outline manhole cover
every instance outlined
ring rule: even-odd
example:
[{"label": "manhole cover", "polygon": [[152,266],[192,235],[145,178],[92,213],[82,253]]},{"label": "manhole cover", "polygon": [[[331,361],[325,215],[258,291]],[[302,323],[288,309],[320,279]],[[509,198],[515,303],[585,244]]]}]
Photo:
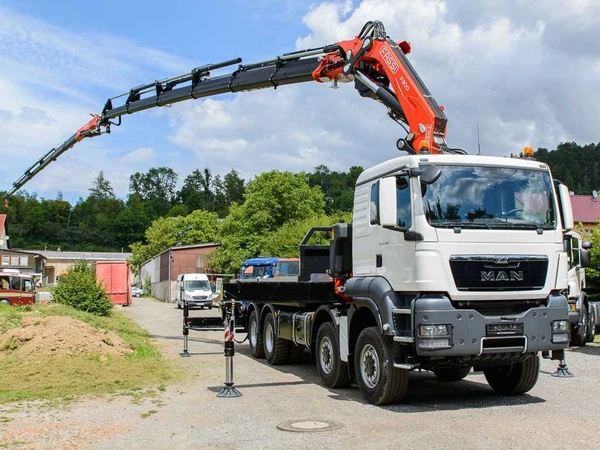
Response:
[{"label": "manhole cover", "polygon": [[281,423],[277,425],[277,428],[284,431],[301,432],[314,432],[329,431],[338,429],[343,427],[343,424],[338,422],[315,420],[289,420]]}]

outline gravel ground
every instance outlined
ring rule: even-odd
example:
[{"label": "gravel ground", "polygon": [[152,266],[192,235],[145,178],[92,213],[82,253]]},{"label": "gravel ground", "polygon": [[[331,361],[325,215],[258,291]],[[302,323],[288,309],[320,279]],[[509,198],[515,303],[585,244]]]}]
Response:
[{"label": "gravel ground", "polygon": [[[234,381],[244,396],[236,399],[220,399],[215,396],[223,385],[225,363],[222,354],[222,332],[191,332],[190,346],[191,358],[179,358],[178,353],[182,350],[181,313],[171,305],[141,298],[122,311],[148,329],[166,356],[185,367],[189,375],[183,383],[169,386],[154,397],[111,396],[81,399],[62,407],[45,407],[32,403],[0,406],[0,448],[71,449],[287,449],[321,448],[367,449],[398,448],[531,449],[600,448],[600,346],[569,350],[567,359],[574,378],[560,379],[549,376],[557,367],[556,361],[542,360],[542,372],[535,388],[527,395],[516,397],[500,397],[489,388],[482,374],[472,373],[461,382],[440,383],[429,373],[416,373],[411,377],[408,394],[403,404],[386,407],[376,407],[364,402],[357,388],[331,390],[321,386],[315,368],[310,363],[274,368],[249,356],[247,343],[236,346]],[[345,425],[338,430],[310,433],[293,433],[277,429],[278,424],[291,420],[335,421]],[[194,315],[217,314],[213,311],[193,311]]]}]

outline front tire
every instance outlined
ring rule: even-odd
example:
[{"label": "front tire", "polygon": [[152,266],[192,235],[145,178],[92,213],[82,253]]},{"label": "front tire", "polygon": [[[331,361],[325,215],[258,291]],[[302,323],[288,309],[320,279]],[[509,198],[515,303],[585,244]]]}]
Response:
[{"label": "front tire", "polygon": [[286,340],[276,336],[273,314],[270,313],[266,315],[264,324],[263,335],[265,357],[268,363],[272,365],[281,365],[287,363],[290,357],[291,351],[291,341]]},{"label": "front tire", "polygon": [[0,304],[8,306],[10,306],[13,304],[9,301],[11,300],[5,299],[0,299]]},{"label": "front tire", "polygon": [[588,313],[589,320],[587,334],[587,342],[593,343],[595,339],[596,321],[596,319],[597,321],[595,308],[591,307],[590,306]]},{"label": "front tire", "polygon": [[348,386],[350,383],[348,368],[348,364],[340,359],[339,348],[334,327],[331,322],[325,322],[320,327],[317,334],[316,345],[316,364],[318,372],[325,385],[331,388],[340,388]]},{"label": "front tire", "polygon": [[588,319],[588,314],[586,305],[582,303],[580,311],[580,323],[577,329],[572,332],[571,340],[571,344],[575,346],[585,346],[587,339],[589,322]]},{"label": "front tire", "polygon": [[255,309],[251,314],[249,319],[248,328],[248,340],[251,353],[253,357],[258,358],[265,358],[263,336],[259,331],[259,327],[257,313]]},{"label": "front tire", "polygon": [[489,368],[484,369],[484,374],[490,386],[498,393],[502,395],[517,395],[525,393],[532,389],[536,384],[539,375],[540,363],[538,355],[534,354],[522,362],[499,367]]},{"label": "front tire", "polygon": [[439,380],[444,382],[457,381],[464,379],[471,371],[471,367],[464,367],[460,368],[446,368],[434,369],[433,372]]},{"label": "front tire", "polygon": [[370,327],[362,330],[357,340],[354,359],[356,378],[358,386],[365,399],[374,405],[382,405],[396,402],[403,398],[406,393],[408,385],[408,370],[395,368],[393,359],[392,342],[381,336],[377,327]]}]

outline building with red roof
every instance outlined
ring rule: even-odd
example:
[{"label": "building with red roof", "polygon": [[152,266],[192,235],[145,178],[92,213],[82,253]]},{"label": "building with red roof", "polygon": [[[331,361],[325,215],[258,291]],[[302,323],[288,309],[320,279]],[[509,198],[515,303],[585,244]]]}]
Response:
[{"label": "building with red roof", "polygon": [[600,199],[595,198],[591,195],[571,195],[571,201],[574,219],[575,224],[581,223],[586,231],[591,232],[592,229],[600,223]]}]

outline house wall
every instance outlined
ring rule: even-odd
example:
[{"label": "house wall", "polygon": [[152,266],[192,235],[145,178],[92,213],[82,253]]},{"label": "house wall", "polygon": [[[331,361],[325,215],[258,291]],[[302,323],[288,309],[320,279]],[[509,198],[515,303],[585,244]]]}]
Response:
[{"label": "house wall", "polygon": [[212,247],[206,247],[195,249],[172,249],[173,260],[171,263],[171,280],[176,280],[178,275],[185,273],[208,273],[207,256],[209,254],[218,248],[216,245]]}]

